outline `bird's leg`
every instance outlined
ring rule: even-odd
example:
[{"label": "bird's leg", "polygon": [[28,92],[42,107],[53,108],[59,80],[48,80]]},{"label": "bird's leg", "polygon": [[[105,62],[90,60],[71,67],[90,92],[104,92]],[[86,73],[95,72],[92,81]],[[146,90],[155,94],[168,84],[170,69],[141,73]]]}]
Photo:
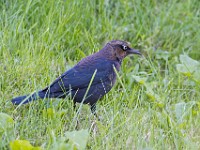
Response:
[{"label": "bird's leg", "polygon": [[96,108],[96,104],[95,103],[90,106],[91,111],[95,118],[91,123],[91,131],[93,131],[94,137],[97,133],[98,129],[96,122],[96,120],[97,118],[99,122],[100,120],[98,116],[97,117]]},{"label": "bird's leg", "polygon": [[97,117],[96,110],[96,104],[92,104],[90,108],[92,113],[95,117]]},{"label": "bird's leg", "polygon": [[76,107],[76,103],[77,102],[73,101],[73,106],[74,110],[76,110],[77,111]]},{"label": "bird's leg", "polygon": [[93,104],[92,104],[90,108],[92,113],[98,120],[99,122],[100,120],[96,112],[96,103],[95,103]]},{"label": "bird's leg", "polygon": [[76,119],[75,129],[78,129],[79,123],[78,116],[79,112],[76,111],[78,111],[76,106],[76,102],[74,100],[73,102],[73,107],[77,114]]}]

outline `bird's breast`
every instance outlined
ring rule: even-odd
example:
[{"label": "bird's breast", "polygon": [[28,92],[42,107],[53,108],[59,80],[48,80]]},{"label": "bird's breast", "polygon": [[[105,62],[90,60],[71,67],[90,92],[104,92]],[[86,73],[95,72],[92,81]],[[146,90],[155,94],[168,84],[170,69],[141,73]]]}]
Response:
[{"label": "bird's breast", "polygon": [[121,64],[119,62],[115,61],[113,64],[113,68],[115,68],[115,71],[120,71]]},{"label": "bird's breast", "polygon": [[115,84],[117,75],[115,74],[120,71],[120,64],[117,62],[113,62],[112,65],[112,70],[109,74],[108,76],[111,86],[113,86]]}]

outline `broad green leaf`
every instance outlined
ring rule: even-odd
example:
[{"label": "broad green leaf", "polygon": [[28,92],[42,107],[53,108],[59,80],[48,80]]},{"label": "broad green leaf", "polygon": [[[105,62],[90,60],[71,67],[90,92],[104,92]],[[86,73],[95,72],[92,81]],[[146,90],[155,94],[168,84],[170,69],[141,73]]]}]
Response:
[{"label": "broad green leaf", "polygon": [[191,72],[192,74],[191,70],[188,69],[185,65],[181,64],[177,64],[176,67],[178,71],[179,72],[180,72],[189,77],[192,75]]},{"label": "broad green leaf", "polygon": [[10,143],[10,149],[13,150],[41,150],[41,148],[39,147],[35,147],[31,145],[29,141],[23,140],[16,140],[11,142]]},{"label": "broad green leaf", "polygon": [[89,134],[88,130],[82,130],[78,131],[66,132],[65,134],[67,138],[71,142],[75,145],[77,149],[81,150],[86,148],[87,141],[89,136]]},{"label": "broad green leaf", "polygon": [[143,85],[144,85],[147,79],[148,78],[143,78],[139,76],[132,75],[132,76],[136,81],[137,82]]},{"label": "broad green leaf", "polygon": [[74,150],[74,149],[73,145],[69,143],[63,143],[65,142],[62,143],[58,143],[56,147],[53,147],[57,150]]},{"label": "broad green leaf", "polygon": [[178,121],[178,122],[182,122],[182,119],[184,115],[184,113],[186,110],[186,103],[184,102],[182,102],[175,105],[175,114]]},{"label": "broad green leaf", "polygon": [[170,55],[170,53],[168,51],[158,50],[156,52],[156,58],[159,59],[163,59],[167,61]]},{"label": "broad green leaf", "polygon": [[149,101],[153,102],[158,101],[160,100],[159,95],[158,95],[151,89],[147,89],[147,91],[145,92],[147,96]]},{"label": "broad green leaf", "polygon": [[175,104],[175,114],[177,119],[179,123],[182,123],[184,119],[184,117],[188,114],[191,109],[192,111],[192,107],[197,103],[195,101],[191,101],[187,103],[183,102],[182,102]]},{"label": "broad green leaf", "polygon": [[191,58],[187,55],[180,55],[180,60],[181,64],[178,64],[176,65],[177,71],[185,75],[186,76],[191,77],[192,75],[195,79],[200,80],[200,75],[199,77],[200,69],[200,62],[197,61]]},{"label": "broad green leaf", "polygon": [[[184,54],[185,55],[180,55],[180,60],[182,64],[184,64],[188,65],[193,66],[191,68],[195,67],[199,65],[199,62],[189,57],[188,55]],[[189,67],[190,66],[188,66],[188,67]]]},{"label": "broad green leaf", "polygon": [[14,121],[13,121],[12,117],[5,113],[0,113],[0,133],[4,132],[8,130],[13,130]]},{"label": "broad green leaf", "polygon": [[54,141],[52,145],[51,146],[50,150],[74,150],[74,145],[71,141],[67,141],[66,137],[61,137],[57,139],[54,137]]},{"label": "broad green leaf", "polygon": [[79,130],[81,131],[76,131],[66,132],[64,137],[61,137],[57,139],[58,138],[54,138],[53,141],[54,141],[51,147],[51,150],[55,150],[53,149],[60,150],[73,150],[77,149],[78,150],[82,150],[86,148],[87,141],[89,136],[89,134],[88,130]]}]

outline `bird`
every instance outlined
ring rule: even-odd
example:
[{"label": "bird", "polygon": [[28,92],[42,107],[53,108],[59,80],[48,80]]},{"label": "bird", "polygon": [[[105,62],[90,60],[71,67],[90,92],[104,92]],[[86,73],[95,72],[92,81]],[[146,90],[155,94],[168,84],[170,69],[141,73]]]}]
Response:
[{"label": "bird", "polygon": [[112,40],[105,44],[103,48],[97,52],[84,58],[78,62],[75,66],[65,72],[56,79],[48,86],[41,90],[34,92],[31,94],[16,97],[11,100],[14,105],[19,105],[28,103],[39,99],[52,98],[65,98],[68,96],[70,96],[74,103],[74,108],[77,103],[89,104],[92,113],[96,115],[96,105],[97,101],[110,91],[116,82],[117,74],[120,70],[121,65],[124,58],[129,55],[134,54],[141,55],[141,52],[139,50],[131,48],[130,44],[128,42],[121,40]]}]

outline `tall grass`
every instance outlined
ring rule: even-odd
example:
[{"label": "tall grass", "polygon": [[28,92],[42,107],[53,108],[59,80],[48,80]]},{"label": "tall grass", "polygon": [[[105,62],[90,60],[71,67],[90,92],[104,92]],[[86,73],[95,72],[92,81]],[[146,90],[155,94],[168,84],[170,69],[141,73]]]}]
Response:
[{"label": "tall grass", "polygon": [[87,143],[87,149],[200,149],[200,91],[200,85],[190,76],[185,76],[177,71],[176,65],[180,63],[179,56],[185,54],[199,61],[200,57],[200,2],[196,0],[175,0],[161,1],[157,0],[141,1],[135,0],[131,1],[121,0],[108,1],[88,0],[83,1],[51,0],[47,1],[37,0],[1,0],[0,5],[0,111],[10,115],[14,120],[14,129],[12,134],[3,134],[0,144],[0,149],[8,149],[10,142],[17,139],[30,141],[32,145],[39,146],[45,149],[53,149],[54,140],[64,136],[66,132],[76,130],[73,120],[77,113],[73,110],[73,103],[67,98],[63,100],[56,99],[48,101],[41,101],[18,107],[13,106],[10,101],[13,97],[26,94],[45,87],[63,72],[70,68],[82,58],[99,50],[108,40],[117,39],[129,41],[133,47],[140,49],[145,57],[130,57],[125,59],[115,87],[98,103],[97,112],[102,121],[96,121],[97,130],[90,129],[94,119],[90,112],[89,107],[84,105],[78,120],[78,130],[87,129],[91,131]]}]

